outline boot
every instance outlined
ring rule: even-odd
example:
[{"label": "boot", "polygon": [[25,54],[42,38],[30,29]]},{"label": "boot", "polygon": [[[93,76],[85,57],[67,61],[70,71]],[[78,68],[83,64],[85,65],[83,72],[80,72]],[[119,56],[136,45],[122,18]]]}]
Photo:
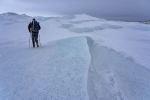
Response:
[{"label": "boot", "polygon": [[35,45],[33,42],[33,47],[34,49]]},{"label": "boot", "polygon": [[38,43],[36,43],[36,46],[39,47]]}]

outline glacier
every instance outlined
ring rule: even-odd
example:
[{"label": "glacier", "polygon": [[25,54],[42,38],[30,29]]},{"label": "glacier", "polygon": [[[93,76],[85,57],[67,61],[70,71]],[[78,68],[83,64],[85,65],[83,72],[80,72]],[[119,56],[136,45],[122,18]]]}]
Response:
[{"label": "glacier", "polygon": [[9,13],[0,14],[0,87],[0,100],[70,100],[149,100],[150,96],[150,80],[149,82],[150,74],[150,38],[150,25],[134,22],[108,21],[104,19],[95,18],[85,14],[80,14],[61,17],[34,17],[39,21],[41,26],[40,35],[41,48],[31,48],[31,42],[29,47],[30,34],[26,28],[33,17],[23,14],[21,15],[9,12]]}]

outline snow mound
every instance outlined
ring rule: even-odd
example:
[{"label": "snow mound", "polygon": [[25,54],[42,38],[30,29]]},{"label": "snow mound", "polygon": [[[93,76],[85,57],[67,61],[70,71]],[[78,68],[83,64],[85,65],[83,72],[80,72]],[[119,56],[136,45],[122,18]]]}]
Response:
[{"label": "snow mound", "polygon": [[100,46],[94,43],[93,43],[92,39],[88,37],[87,39],[90,50],[91,58],[91,65],[89,69],[88,82],[88,87],[89,99],[92,100],[138,100],[149,100],[150,96],[150,80],[148,80],[150,77],[150,70],[148,70],[142,66],[134,62],[133,59],[124,57],[123,55],[115,51],[104,46]]},{"label": "snow mound", "polygon": [[[27,43],[25,47],[20,45],[14,47],[10,47],[1,48],[1,52],[7,49],[7,53],[3,54],[0,58],[0,80],[4,80],[0,82],[0,94],[1,100],[78,100],[88,100],[87,85],[87,80],[88,70],[90,62],[90,56],[86,38],[84,37],[73,37],[75,38],[70,38],[51,42],[43,47],[42,47],[38,49],[26,49]],[[11,50],[8,49],[11,48]]]},{"label": "snow mound", "polygon": [[99,20],[99,18],[93,17],[86,14],[76,14],[78,15],[74,15],[74,18],[70,21],[79,21],[84,19],[85,20]]},{"label": "snow mound", "polygon": [[123,28],[121,26],[113,25],[108,25],[104,24],[104,25],[92,27],[76,28],[72,28],[71,30],[72,32],[81,33],[93,32],[96,31],[108,29],[116,29]]},{"label": "snow mound", "polygon": [[9,12],[7,13],[0,14],[0,19],[1,23],[12,24],[13,23],[20,22],[24,22],[28,21],[32,19],[33,18],[24,14],[20,15],[16,13],[10,12]]}]

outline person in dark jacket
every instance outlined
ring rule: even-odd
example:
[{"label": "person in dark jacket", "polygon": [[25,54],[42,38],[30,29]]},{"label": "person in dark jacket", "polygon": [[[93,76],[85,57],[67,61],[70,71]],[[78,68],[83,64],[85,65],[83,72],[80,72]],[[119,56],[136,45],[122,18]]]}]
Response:
[{"label": "person in dark jacket", "polygon": [[38,40],[38,35],[39,31],[41,28],[42,27],[38,24],[40,23],[36,21],[34,17],[32,21],[32,22],[29,23],[28,28],[28,29],[32,36],[32,39],[33,47],[35,47],[35,43],[36,41],[36,46],[39,47]]}]

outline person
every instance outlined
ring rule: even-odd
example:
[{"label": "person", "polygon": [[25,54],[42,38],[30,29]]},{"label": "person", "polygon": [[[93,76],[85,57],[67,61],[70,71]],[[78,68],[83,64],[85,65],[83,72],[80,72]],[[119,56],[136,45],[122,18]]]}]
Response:
[{"label": "person", "polygon": [[40,27],[39,22],[36,21],[34,17],[32,21],[32,22],[29,23],[28,28],[29,32],[31,33],[32,39],[33,47],[35,47],[35,43],[36,41],[36,46],[39,47],[38,40],[38,36],[40,28],[41,30],[41,25]]}]

